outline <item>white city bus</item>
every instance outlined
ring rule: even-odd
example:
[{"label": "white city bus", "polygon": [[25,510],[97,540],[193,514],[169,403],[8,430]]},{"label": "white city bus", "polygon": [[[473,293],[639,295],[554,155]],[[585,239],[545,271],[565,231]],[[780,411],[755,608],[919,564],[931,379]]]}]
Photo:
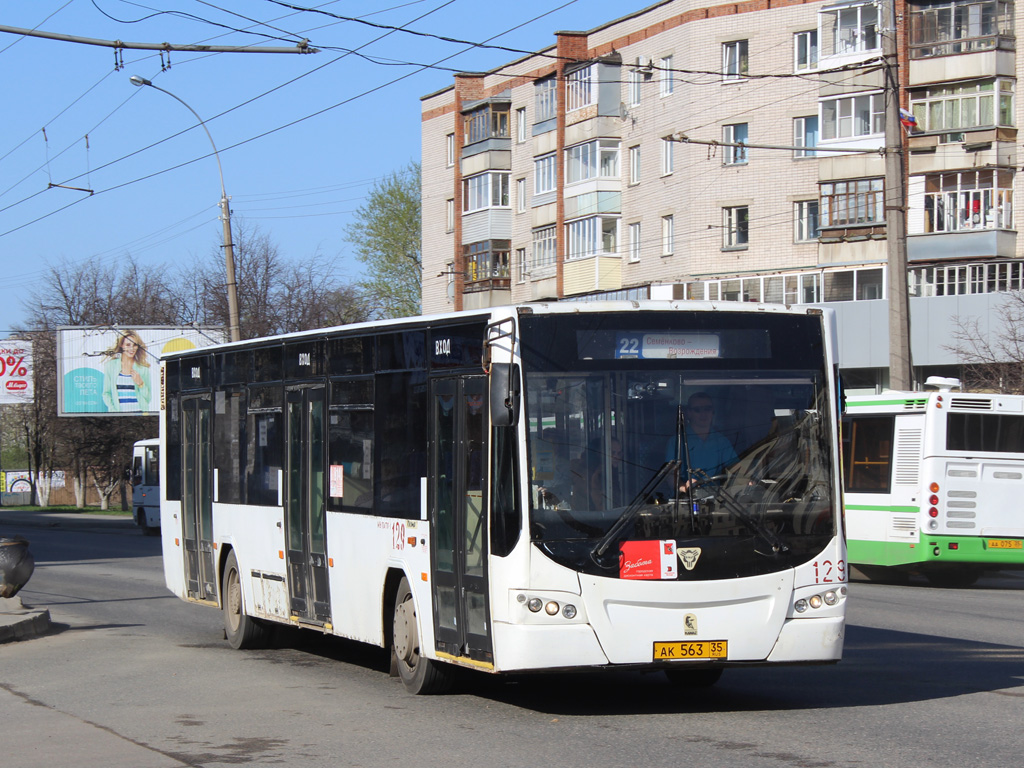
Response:
[{"label": "white city bus", "polygon": [[904,576],[918,570],[937,586],[968,586],[986,569],[1024,568],[1024,396],[954,392],[947,386],[944,391],[914,392],[895,391],[846,397],[843,433],[845,508],[850,561],[871,577]]},{"label": "white city bus", "polygon": [[144,535],[153,536],[158,535],[160,527],[159,450],[159,438],[151,438],[134,443],[131,475],[133,516]]},{"label": "white city bus", "polygon": [[[169,355],[164,362],[162,536],[166,585],[181,598],[222,608],[229,642],[236,649],[256,645],[274,623],[294,625],[390,648],[394,670],[414,694],[445,690],[454,665],[495,673],[593,668],[660,669],[684,685],[713,685],[725,667],[838,661],[842,653],[847,577],[840,500],[833,320],[830,311],[740,304],[602,302],[523,305],[305,332]],[[701,454],[698,439],[684,427],[687,399],[698,393],[715,408],[714,431],[733,451],[728,466],[708,472],[685,458]]]}]

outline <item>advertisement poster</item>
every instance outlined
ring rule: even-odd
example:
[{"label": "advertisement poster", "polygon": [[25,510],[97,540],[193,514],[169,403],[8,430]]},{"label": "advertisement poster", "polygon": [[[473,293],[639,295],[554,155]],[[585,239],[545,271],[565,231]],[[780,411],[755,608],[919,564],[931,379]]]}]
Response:
[{"label": "advertisement poster", "polygon": [[71,327],[58,329],[57,342],[58,372],[58,412],[60,416],[105,415],[154,415],[159,411],[160,393],[160,357],[164,354],[227,342],[223,329],[187,327]]},{"label": "advertisement poster", "polygon": [[648,541],[627,541],[620,544],[620,579],[676,579],[678,574],[676,559],[676,542],[672,540],[652,540]]},{"label": "advertisement poster", "polygon": [[34,396],[32,361],[32,343],[27,341],[13,340],[0,341],[0,404],[16,404],[32,402]]}]

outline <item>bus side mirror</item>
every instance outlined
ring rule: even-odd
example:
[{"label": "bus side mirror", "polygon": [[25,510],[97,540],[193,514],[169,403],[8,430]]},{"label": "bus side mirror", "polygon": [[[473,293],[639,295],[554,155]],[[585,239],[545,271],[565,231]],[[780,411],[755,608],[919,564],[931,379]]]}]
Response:
[{"label": "bus side mirror", "polygon": [[490,369],[490,379],[489,400],[492,426],[501,427],[513,426],[517,424],[520,410],[521,390],[518,371],[518,366],[508,363],[492,363]]}]

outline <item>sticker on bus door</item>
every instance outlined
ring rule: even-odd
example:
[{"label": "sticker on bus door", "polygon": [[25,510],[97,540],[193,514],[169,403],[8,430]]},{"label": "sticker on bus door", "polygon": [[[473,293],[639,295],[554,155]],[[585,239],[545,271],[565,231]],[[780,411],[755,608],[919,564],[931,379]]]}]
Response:
[{"label": "sticker on bus door", "polygon": [[620,544],[620,579],[677,579],[676,544],[674,540],[652,540],[650,541],[627,541]]}]

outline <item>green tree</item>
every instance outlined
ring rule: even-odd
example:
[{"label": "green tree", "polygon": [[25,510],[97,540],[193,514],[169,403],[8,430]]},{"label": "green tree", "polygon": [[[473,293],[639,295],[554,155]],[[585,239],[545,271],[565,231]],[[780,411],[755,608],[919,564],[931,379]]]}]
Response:
[{"label": "green tree", "polygon": [[366,278],[358,285],[374,315],[387,318],[417,315],[421,309],[422,264],[421,259],[421,185],[419,164],[414,162],[389,174],[375,184],[364,203],[356,212],[354,221],[347,226],[345,240],[354,246],[355,256],[368,267]]}]

